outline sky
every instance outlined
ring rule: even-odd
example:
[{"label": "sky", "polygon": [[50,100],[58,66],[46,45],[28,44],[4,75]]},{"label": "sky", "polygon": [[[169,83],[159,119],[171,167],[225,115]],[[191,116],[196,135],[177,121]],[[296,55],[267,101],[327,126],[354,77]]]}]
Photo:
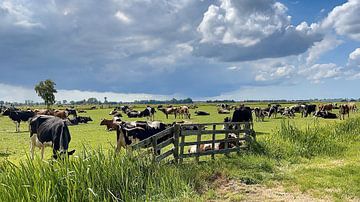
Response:
[{"label": "sky", "polygon": [[80,100],[92,97],[102,100],[107,96],[109,101],[128,101],[150,99],[192,98],[196,100],[221,99],[247,100],[264,99],[360,98],[360,0],[277,0],[134,0],[130,1],[126,0],[0,0],[0,100],[22,102],[26,100],[41,101],[34,91],[34,87],[40,80],[51,79],[55,82],[58,91],[56,100]]}]

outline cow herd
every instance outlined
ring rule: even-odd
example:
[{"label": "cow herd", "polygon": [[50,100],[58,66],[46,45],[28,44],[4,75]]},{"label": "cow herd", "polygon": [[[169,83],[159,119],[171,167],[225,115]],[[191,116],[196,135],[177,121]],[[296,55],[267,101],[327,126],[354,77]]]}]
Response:
[{"label": "cow herd", "polygon": [[[67,125],[77,125],[80,123],[87,123],[93,120],[89,117],[78,116],[78,113],[85,113],[85,110],[77,110],[70,108],[63,110],[20,110],[13,107],[7,108],[2,107],[1,110],[2,115],[7,116],[16,123],[16,132],[20,131],[19,124],[23,121],[29,121],[30,141],[30,157],[33,158],[34,152],[34,148],[37,147],[41,149],[41,157],[43,159],[44,149],[47,145],[53,148],[53,157],[56,158],[60,155],[66,154],[69,155],[73,154],[76,150],[68,151],[71,136]],[[196,110],[197,105],[183,106],[164,106],[160,105],[156,107],[146,106],[144,110],[140,111],[133,110],[130,106],[122,106],[114,108],[109,114],[113,116],[113,119],[102,119],[99,125],[105,125],[108,131],[116,131],[116,152],[119,152],[121,148],[125,148],[129,145],[150,137],[180,122],[175,122],[172,124],[166,124],[155,120],[155,113],[160,110],[168,120],[170,114],[175,118],[186,119],[190,119],[191,115],[189,109],[195,109],[194,113],[198,116],[209,116],[210,112]],[[337,118],[344,119],[349,116],[349,113],[357,111],[357,107],[355,103],[348,103],[346,104],[322,104],[318,105],[312,104],[298,104],[291,106],[283,107],[278,104],[269,105],[263,108],[259,107],[252,108],[241,105],[238,107],[225,104],[217,105],[217,112],[220,114],[229,114],[233,110],[232,116],[224,118],[224,122],[253,122],[253,113],[255,117],[255,121],[260,122],[266,118],[275,118],[279,115],[285,117],[294,118],[297,112],[303,117],[313,116],[328,119],[333,119]],[[130,118],[137,117],[135,118],[143,117],[147,119],[143,121],[122,121],[123,114],[125,114]],[[158,144],[166,140],[171,137],[165,136],[158,140]],[[339,109],[338,115],[332,112],[333,109]],[[209,145],[201,145],[205,151]],[[200,130],[195,127],[188,130]],[[220,149],[225,145],[217,145]]]}]

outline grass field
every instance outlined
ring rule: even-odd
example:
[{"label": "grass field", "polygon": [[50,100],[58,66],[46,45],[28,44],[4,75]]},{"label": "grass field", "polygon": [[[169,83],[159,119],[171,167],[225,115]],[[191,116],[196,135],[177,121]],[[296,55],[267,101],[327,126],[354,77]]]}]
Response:
[{"label": "grass field", "polygon": [[[99,125],[101,118],[112,118],[108,114],[111,109],[88,110],[83,116],[90,116],[94,121],[89,123],[70,127],[72,138],[70,145],[70,149],[76,149],[76,156],[70,159],[69,169],[74,169],[74,173],[79,176],[78,183],[63,182],[74,189],[96,182],[112,188],[117,186],[129,188],[129,193],[120,192],[114,197],[131,200],[164,200],[168,199],[183,200],[227,200],[231,201],[255,199],[250,193],[258,186],[263,190],[277,191],[291,194],[283,195],[290,197],[309,197],[303,199],[350,200],[360,200],[360,144],[359,140],[360,130],[360,115],[356,113],[351,113],[351,119],[346,121],[317,119],[312,117],[302,118],[298,115],[293,119],[276,118],[254,123],[254,128],[257,133],[258,144],[254,145],[253,150],[243,155],[232,155],[228,157],[219,156],[213,161],[197,164],[191,162],[181,166],[165,165],[153,165],[145,159],[141,163],[125,155],[115,159],[110,158],[114,149],[116,132],[107,132],[104,127]],[[37,169],[46,163],[39,161],[40,151],[36,150],[37,159],[32,163],[28,161],[27,156],[29,152],[29,136],[27,123],[22,123],[20,134],[15,132],[15,126],[8,117],[0,117],[0,163],[0,185],[13,177],[25,175],[23,171],[30,167]],[[110,176],[119,176],[109,168],[109,164],[118,164],[129,165],[125,162],[136,162],[128,168],[139,166],[145,169],[163,172],[164,176],[144,174],[141,169],[135,173],[139,176],[131,176],[127,179],[136,181],[137,185],[120,185],[108,177],[103,179],[96,179],[95,173],[91,180],[79,177],[90,171],[81,169],[87,156],[95,156],[88,162],[88,166],[96,164],[99,169],[108,170]],[[74,199],[114,200],[113,196],[105,189],[85,187],[87,194],[69,193],[56,199],[63,199],[72,195]],[[210,112],[211,116],[195,116],[192,109],[190,121],[195,123],[222,122],[227,115],[221,115],[217,114],[215,105],[205,104],[196,109]],[[155,119],[170,123],[176,121],[171,114],[167,120],[162,112],[156,112]],[[11,190],[0,186],[0,199],[6,200],[10,194],[1,194],[1,190]],[[52,152],[48,147],[45,151],[45,158],[50,160]],[[258,191],[264,198],[277,200],[276,196],[271,196]],[[125,168],[112,168],[123,173],[130,172]],[[9,165],[11,161],[15,165],[17,171],[10,172],[13,168]],[[266,103],[253,103],[249,106],[264,106]],[[155,191],[164,189],[163,195]],[[157,184],[155,179],[159,179],[163,183]],[[147,182],[137,179],[142,176]],[[99,164],[94,158],[104,162]],[[142,186],[149,187],[144,189],[135,186]],[[22,199],[35,199],[30,196]],[[145,106],[138,106],[138,111]],[[25,193],[30,188],[23,188]],[[55,176],[48,175],[49,179]],[[16,186],[15,182],[11,185]]]}]

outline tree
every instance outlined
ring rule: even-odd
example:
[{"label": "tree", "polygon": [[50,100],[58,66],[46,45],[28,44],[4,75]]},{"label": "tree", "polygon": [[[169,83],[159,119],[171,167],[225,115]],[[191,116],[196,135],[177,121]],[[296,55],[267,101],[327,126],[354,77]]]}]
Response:
[{"label": "tree", "polygon": [[88,98],[87,103],[90,104],[97,104],[98,102],[99,101],[95,98]]},{"label": "tree", "polygon": [[40,81],[35,87],[35,90],[38,95],[39,96],[44,100],[45,104],[47,107],[48,108],[55,103],[55,97],[54,93],[57,93],[55,86],[56,84],[51,80],[48,79],[44,81]]},{"label": "tree", "polygon": [[107,97],[104,97],[104,103],[107,103]]}]

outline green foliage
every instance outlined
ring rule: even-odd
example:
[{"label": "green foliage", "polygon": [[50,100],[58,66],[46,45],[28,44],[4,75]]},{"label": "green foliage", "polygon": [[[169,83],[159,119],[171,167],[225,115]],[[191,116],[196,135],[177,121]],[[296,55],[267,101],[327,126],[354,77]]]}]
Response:
[{"label": "green foliage", "polygon": [[55,103],[55,97],[54,93],[57,93],[55,86],[56,84],[51,80],[48,79],[44,81],[40,81],[35,87],[35,90],[38,95],[39,96],[44,100],[45,104],[47,107],[48,108]]},{"label": "green foliage", "polygon": [[63,161],[52,161],[48,163],[40,161],[33,161],[29,160],[22,162],[17,166],[9,162],[3,162],[0,168],[0,201],[61,201],[83,201],[94,200],[98,201],[102,200],[141,201],[173,199],[181,196],[185,196],[192,193],[187,183],[186,179],[182,179],[176,167],[164,167],[158,164],[153,163],[150,158],[145,156],[121,155],[115,156],[113,152],[106,154],[101,151],[85,151],[77,158],[67,159]]}]

